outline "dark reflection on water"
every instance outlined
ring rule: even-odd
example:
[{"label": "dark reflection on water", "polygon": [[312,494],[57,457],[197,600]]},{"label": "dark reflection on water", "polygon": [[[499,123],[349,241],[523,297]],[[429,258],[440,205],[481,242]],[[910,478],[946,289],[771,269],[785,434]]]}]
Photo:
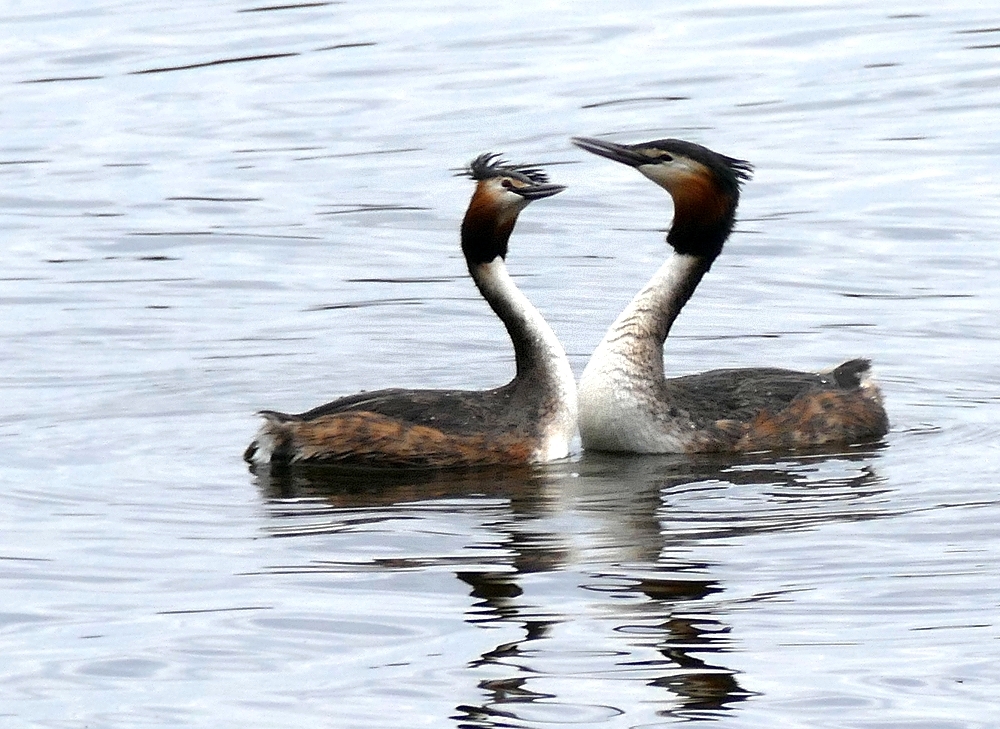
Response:
[{"label": "dark reflection on water", "polygon": [[[466,472],[385,472],[310,467],[256,475],[273,521],[272,536],[291,537],[371,529],[383,521],[406,516],[419,531],[422,509],[472,511],[487,502],[493,506],[479,522],[489,535],[468,546],[475,556],[403,556],[362,562],[314,560],[307,564],[275,567],[273,571],[311,573],[449,569],[470,590],[465,622],[484,629],[515,628],[520,637],[504,639],[466,665],[467,679],[482,691],[482,703],[456,705],[453,719],[462,727],[520,726],[544,719],[552,709],[567,712],[563,720],[582,723],[603,713],[629,712],[628,704],[612,705],[613,692],[597,692],[598,704],[583,704],[559,692],[558,683],[570,679],[636,683],[665,690],[657,715],[670,720],[718,719],[755,694],[741,685],[739,672],[725,664],[735,640],[725,616],[734,603],[710,562],[692,558],[691,547],[764,533],[812,529],[824,523],[870,520],[890,515],[888,488],[877,473],[878,447],[826,454],[749,456],[736,461],[712,457],[631,457],[587,454],[578,461],[544,468]],[[571,575],[583,607],[567,614],[564,593],[544,589],[545,576]],[[585,640],[564,638],[561,631],[583,621],[593,624],[595,633]],[[766,602],[779,596],[773,592],[744,598],[746,602]]]},{"label": "dark reflection on water", "polygon": [[[0,193],[0,568],[1,714],[15,726],[363,727],[592,725],[618,729],[706,719],[728,727],[885,726],[986,729],[996,725],[1000,402],[996,323],[1000,302],[1000,199],[996,194],[999,25],[989,4],[958,1],[912,13],[912,3],[786,4],[701,0],[693,3],[539,4],[240,0],[236,3],[36,1],[0,7],[11,42],[1,43]],[[513,364],[506,336],[468,280],[457,231],[471,188],[452,173],[483,150],[547,166],[566,192],[524,215],[511,246],[510,270],[562,339],[577,374],[616,314],[664,258],[670,200],[635,171],[585,158],[567,140],[583,133],[627,142],[682,137],[755,162],[733,238],[670,335],[668,367],[678,373],[732,366],[827,367],[853,355],[873,358],[893,424],[885,449],[724,459],[593,457],[525,473],[427,474],[417,481],[305,472],[249,479],[238,458],[261,406],[303,410],[339,395],[377,386],[486,388],[507,380]]]},{"label": "dark reflection on water", "polygon": [[498,495],[508,499],[513,504],[520,504],[522,499],[540,497],[545,490],[539,486],[545,482],[545,471],[527,467],[523,469],[487,469],[455,472],[431,470],[402,471],[313,466],[296,466],[274,472],[263,469],[255,475],[259,486],[268,500],[313,498],[335,507],[367,508],[409,502],[465,497]]}]

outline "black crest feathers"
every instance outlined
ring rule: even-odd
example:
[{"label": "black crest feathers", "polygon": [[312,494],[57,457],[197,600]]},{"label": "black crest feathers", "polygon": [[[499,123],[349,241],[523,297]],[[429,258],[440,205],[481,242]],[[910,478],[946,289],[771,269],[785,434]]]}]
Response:
[{"label": "black crest feathers", "polygon": [[540,167],[529,165],[514,165],[506,162],[499,153],[484,153],[475,158],[460,174],[477,181],[504,176],[517,178],[528,184],[544,184],[548,182],[548,176]]}]

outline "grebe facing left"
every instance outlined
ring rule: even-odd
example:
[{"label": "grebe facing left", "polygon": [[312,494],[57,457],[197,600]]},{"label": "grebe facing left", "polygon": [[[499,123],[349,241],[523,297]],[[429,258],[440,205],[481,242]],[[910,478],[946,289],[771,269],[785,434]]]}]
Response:
[{"label": "grebe facing left", "polygon": [[516,373],[510,384],[486,391],[389,389],[348,396],[296,416],[264,410],[264,423],[243,457],[253,464],[309,462],[378,467],[445,468],[539,463],[566,457],[576,429],[576,382],[563,348],[539,312],[518,289],[505,268],[508,241],[520,212],[532,201],[555,195],[565,187],[549,183],[546,174],[538,167],[506,164],[496,154],[483,154],[472,162],[465,173],[477,183],[461,227],[461,245],[468,269],[481,294],[505,326],[514,346]]},{"label": "grebe facing left", "polygon": [[673,378],[664,377],[663,345],[674,321],[721,250],[732,229],[742,182],[749,179],[752,165],[689,142],[667,139],[628,146],[590,138],[573,138],[574,144],[587,151],[633,167],[672,195],[675,215],[666,239],[674,252],[617,318],[593,354],[579,382],[579,426],[583,445],[586,449],[646,453],[691,452],[739,452],[851,444],[877,440],[889,430],[880,392],[870,377],[869,360],[851,360],[825,373],[811,373],[772,368],[724,369]]}]

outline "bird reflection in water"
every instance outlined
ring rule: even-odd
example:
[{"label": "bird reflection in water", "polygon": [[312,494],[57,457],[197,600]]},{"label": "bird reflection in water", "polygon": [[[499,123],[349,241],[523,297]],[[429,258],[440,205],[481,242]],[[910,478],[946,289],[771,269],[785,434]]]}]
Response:
[{"label": "bird reflection in water", "polygon": [[[619,680],[635,680],[670,691],[669,707],[658,710],[658,715],[684,718],[707,717],[722,712],[753,694],[740,686],[735,670],[703,660],[698,654],[724,654],[730,650],[729,627],[710,615],[710,609],[699,602],[723,589],[715,581],[689,578],[646,578],[631,580],[618,575],[589,576],[595,582],[581,586],[616,599],[603,604],[617,607],[611,621],[613,633],[628,643],[614,650],[570,651],[576,675],[584,679],[599,676]],[[519,624],[524,634],[520,639],[502,644],[469,664],[472,669],[500,667],[520,674],[507,678],[482,680],[478,686],[487,693],[487,701],[480,706],[460,705],[456,718],[462,727],[495,726],[493,719],[526,720],[517,712],[517,706],[536,702],[561,704],[565,698],[532,686],[558,677],[535,666],[556,660],[562,668],[569,662],[559,655],[556,632],[560,623],[572,621],[574,616],[555,616],[551,619],[527,619],[523,616],[541,611],[545,606],[527,604],[511,573],[465,573],[460,577],[473,587],[472,595],[478,599],[475,622],[487,623],[487,614],[492,612],[492,623]],[[611,580],[622,584],[609,588],[605,583]],[[603,637],[595,635],[595,644],[600,645]]]},{"label": "bird reflection in water", "polygon": [[[535,721],[558,710],[569,723],[587,723],[586,711],[633,712],[638,707],[582,706],[561,691],[575,679],[629,681],[665,690],[662,703],[649,709],[658,716],[678,720],[722,718],[754,693],[741,686],[739,672],[726,666],[725,656],[734,650],[724,585],[712,577],[713,563],[696,559],[700,546],[721,539],[886,516],[885,484],[875,470],[879,449],[870,447],[829,454],[729,457],[583,455],[577,462],[515,470],[503,469],[468,472],[384,473],[318,468],[257,477],[277,525],[271,533],[283,536],[336,532],[348,517],[354,525],[392,518],[404,505],[433,503],[465,513],[480,499],[499,506],[486,511],[479,526],[491,536],[466,547],[475,555],[409,556],[372,560],[370,569],[450,569],[470,590],[465,622],[486,628],[504,628],[505,640],[467,663],[467,672],[483,694],[480,704],[458,704],[452,718],[461,727],[496,727]],[[579,625],[599,626],[585,645],[580,645]],[[305,529],[300,520],[304,504],[313,505]],[[520,634],[510,641],[511,626]],[[586,697],[600,702],[601,694]]]}]

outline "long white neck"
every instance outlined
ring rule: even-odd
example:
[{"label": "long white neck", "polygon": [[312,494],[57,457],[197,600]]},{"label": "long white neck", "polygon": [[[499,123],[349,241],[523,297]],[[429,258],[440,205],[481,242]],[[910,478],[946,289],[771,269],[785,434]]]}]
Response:
[{"label": "long white neck", "polygon": [[518,288],[509,274],[503,259],[497,257],[492,262],[470,265],[470,272],[481,293],[505,326],[514,346],[516,362],[516,379],[518,383],[536,383],[549,392],[558,392],[559,397],[570,405],[575,418],[576,406],[575,380],[564,349],[551,328],[539,312]]},{"label": "long white neck", "polygon": [[623,311],[609,329],[591,357],[581,380],[581,388],[596,379],[608,382],[629,380],[634,388],[638,382],[654,386],[664,380],[663,345],[673,323],[710,265],[704,258],[686,254],[673,253]]}]

